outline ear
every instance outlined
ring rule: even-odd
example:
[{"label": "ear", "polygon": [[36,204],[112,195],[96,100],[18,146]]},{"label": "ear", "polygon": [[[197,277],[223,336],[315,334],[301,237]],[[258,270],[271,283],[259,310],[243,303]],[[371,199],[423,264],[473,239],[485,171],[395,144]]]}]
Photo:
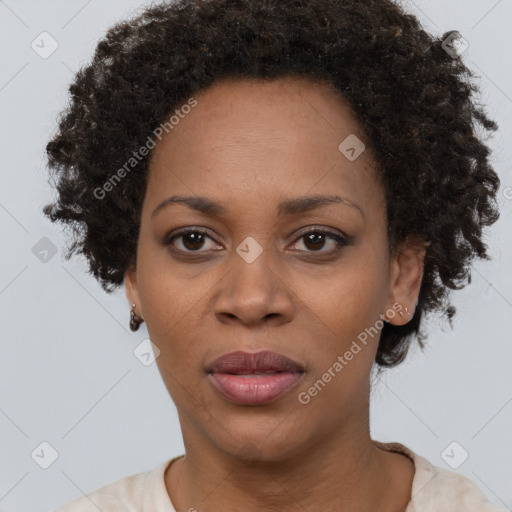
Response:
[{"label": "ear", "polygon": [[129,306],[131,310],[132,304],[135,304],[135,312],[140,311],[140,300],[137,283],[137,277],[136,268],[133,264],[129,266],[124,275],[125,294],[129,302]]},{"label": "ear", "polygon": [[423,239],[415,238],[408,238],[397,247],[393,252],[390,267],[390,289],[388,299],[386,314],[386,321],[394,325],[403,325],[408,323],[412,319],[417,303],[423,276],[424,260],[427,244]]}]

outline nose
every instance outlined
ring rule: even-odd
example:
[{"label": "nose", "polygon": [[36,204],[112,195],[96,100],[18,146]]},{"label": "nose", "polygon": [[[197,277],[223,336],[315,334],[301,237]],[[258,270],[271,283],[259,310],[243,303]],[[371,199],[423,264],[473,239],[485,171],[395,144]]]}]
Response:
[{"label": "nose", "polygon": [[215,295],[214,311],[218,320],[223,323],[243,324],[247,326],[254,326],[262,324],[275,326],[290,322],[294,315],[295,303],[292,284],[289,277],[284,277],[278,270],[276,265],[271,265],[264,251],[256,260],[249,263],[235,253],[232,259],[230,270],[224,279],[220,281],[218,291]]}]

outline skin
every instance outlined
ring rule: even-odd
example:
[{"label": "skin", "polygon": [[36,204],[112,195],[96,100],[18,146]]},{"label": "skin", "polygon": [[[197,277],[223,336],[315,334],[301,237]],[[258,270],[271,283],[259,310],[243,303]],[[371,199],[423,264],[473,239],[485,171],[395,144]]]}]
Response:
[{"label": "skin", "polygon": [[[405,324],[414,310],[422,278],[424,245],[410,241],[388,251],[385,197],[369,147],[353,162],[349,161],[337,147],[351,133],[364,140],[362,129],[339,94],[322,83],[296,77],[271,81],[226,79],[195,95],[198,104],[157,145],[152,153],[142,213],[136,265],[125,274],[126,295],[146,323],[149,336],[160,352],[156,363],[178,412],[187,455],[167,467],[164,483],[177,511],[325,511],[403,511],[411,497],[414,464],[405,456],[378,449],[369,435],[370,376],[380,336],[369,337],[367,345],[306,405],[298,402],[298,393],[308,390],[367,327],[374,326],[382,313],[395,325]],[[204,369],[214,358],[234,350],[275,350],[305,365],[306,371],[298,385],[273,403],[254,406],[233,404],[213,388]],[[285,199],[336,194],[359,206],[335,202],[298,215],[279,217],[276,206]],[[216,217],[199,213],[182,204],[170,204],[151,217],[157,205],[172,195],[204,196],[224,204],[228,213]],[[353,237],[336,253],[337,242],[329,237],[315,242],[301,234],[304,228],[322,228]],[[186,235],[165,246],[161,239],[183,227],[209,229],[203,243]],[[250,264],[235,250],[250,235],[264,251]],[[409,314],[387,314],[398,302]]]}]

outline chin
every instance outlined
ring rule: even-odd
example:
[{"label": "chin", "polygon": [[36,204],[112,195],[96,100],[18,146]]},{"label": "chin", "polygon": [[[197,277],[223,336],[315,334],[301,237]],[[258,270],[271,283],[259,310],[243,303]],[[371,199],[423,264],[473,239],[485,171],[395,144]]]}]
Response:
[{"label": "chin", "polygon": [[[309,441],[303,421],[294,420],[289,416],[283,420],[283,416],[268,418],[263,417],[256,419],[253,414],[241,420],[224,417],[222,424],[217,430],[217,435],[211,437],[217,438],[214,442],[219,449],[241,460],[249,462],[282,462],[295,457],[304,451]],[[309,442],[314,445],[314,428]],[[296,425],[302,425],[299,430]]]}]

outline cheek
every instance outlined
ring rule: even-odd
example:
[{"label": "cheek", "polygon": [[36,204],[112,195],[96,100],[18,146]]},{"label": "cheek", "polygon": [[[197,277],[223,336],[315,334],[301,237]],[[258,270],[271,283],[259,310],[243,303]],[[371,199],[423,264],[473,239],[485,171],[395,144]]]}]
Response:
[{"label": "cheek", "polygon": [[[198,362],[201,355],[197,346],[198,332],[198,324],[194,319],[197,315],[197,309],[203,305],[197,292],[189,283],[167,272],[155,271],[158,267],[146,264],[150,262],[141,258],[140,267],[140,275],[139,294],[141,302],[144,306],[144,316],[147,330],[152,343],[158,348],[159,352],[156,363],[165,385],[173,401],[182,406],[190,401],[195,402],[198,398],[197,394],[202,376],[201,368]],[[194,390],[192,397],[190,390]]]},{"label": "cheek", "polygon": [[304,330],[321,350],[311,351],[311,346],[307,347],[310,353],[311,375],[302,390],[306,391],[320,379],[328,383],[315,400],[319,407],[328,402],[342,408],[365,387],[365,383],[374,361],[380,336],[381,322],[377,323],[387,295],[387,275],[385,265],[386,261],[378,251],[358,249],[352,253],[337,270],[335,274],[316,282],[315,286],[312,281],[307,284],[301,280],[303,286],[299,292],[305,299],[306,315]]},{"label": "cheek", "polygon": [[208,299],[211,295],[211,290],[220,279],[214,272],[205,272],[195,265],[196,278],[191,278],[190,273],[184,273],[181,266],[172,263],[170,256],[166,251],[147,246],[140,248],[138,256],[138,281],[139,295],[149,336],[160,352],[156,362],[161,374],[172,397],[178,400],[181,393],[180,389],[186,390],[197,387],[203,376],[201,362],[205,347],[208,345],[207,336],[212,333],[205,328],[204,323],[211,309]]},{"label": "cheek", "polygon": [[333,426],[357,404],[362,407],[365,403],[369,375],[376,356],[381,325],[376,323],[379,317],[382,302],[379,297],[382,278],[376,267],[370,267],[367,260],[368,265],[361,263],[350,267],[350,271],[340,273],[331,280],[323,282],[314,291],[310,289],[307,304],[313,313],[306,321],[305,331],[310,339],[316,341],[305,348],[309,351],[310,375],[300,390],[302,399],[310,400],[308,411],[315,411],[312,418],[319,414],[323,415],[326,408],[332,410],[333,414],[323,419],[323,428],[327,430]]},{"label": "cheek", "polygon": [[300,278],[300,289],[297,293],[326,325],[336,334],[353,334],[374,323],[380,314],[388,292],[388,286],[386,270],[382,258],[377,258],[369,252],[363,255],[361,250],[354,251],[335,272],[318,280],[308,280],[307,282]]},{"label": "cheek", "polygon": [[155,241],[151,240],[147,234],[142,233],[137,256],[137,278],[139,294],[142,309],[147,326],[155,340],[163,341],[174,336],[174,332],[183,328],[186,323],[187,317],[194,314],[194,308],[201,306],[202,287],[200,280],[195,281],[193,286],[188,278],[181,273],[178,265],[173,264],[172,259],[166,248],[157,246]]}]

